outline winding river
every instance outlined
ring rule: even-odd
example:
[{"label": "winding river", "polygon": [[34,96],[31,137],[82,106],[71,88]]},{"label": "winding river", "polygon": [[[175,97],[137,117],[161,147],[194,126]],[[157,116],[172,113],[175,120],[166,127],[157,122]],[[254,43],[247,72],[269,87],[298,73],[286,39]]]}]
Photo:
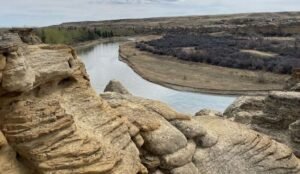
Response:
[{"label": "winding river", "polygon": [[119,81],[134,95],[157,100],[163,101],[176,110],[184,113],[193,114],[200,110],[204,108],[217,110],[222,112],[234,101],[235,97],[228,96],[212,95],[196,93],[178,91],[161,86],[150,82],[143,79],[137,74],[128,66],[124,63],[119,60],[119,42],[114,42],[112,43],[107,43],[101,44],[85,49],[78,51],[78,53],[85,65],[91,80],[91,84],[98,93],[101,93],[110,80],[114,79]]}]

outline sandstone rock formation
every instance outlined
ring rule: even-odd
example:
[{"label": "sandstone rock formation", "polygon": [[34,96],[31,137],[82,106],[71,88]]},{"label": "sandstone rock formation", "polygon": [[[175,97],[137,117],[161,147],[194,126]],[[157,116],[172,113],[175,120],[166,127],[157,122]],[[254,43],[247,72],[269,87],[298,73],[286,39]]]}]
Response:
[{"label": "sandstone rock formation", "polygon": [[114,92],[112,91],[122,94],[130,94],[128,90],[118,81],[114,80],[111,80],[108,84],[104,90],[104,92]]},{"label": "sandstone rock formation", "polygon": [[300,127],[299,123],[300,121],[300,92],[272,92],[267,96],[253,97],[240,97],[225,111],[224,115],[232,120],[242,123],[247,124],[251,128],[255,130],[269,135],[278,141],[286,144],[293,148],[295,154],[300,158],[300,131],[299,133]]},{"label": "sandstone rock formation", "polygon": [[[22,159],[23,164],[34,169],[36,173],[132,173],[146,173],[146,168],[141,164],[138,150],[131,140],[128,128],[125,122],[104,102],[97,95],[91,88],[88,77],[86,74],[83,66],[72,49],[66,46],[31,45],[21,44],[11,41],[18,35],[14,34],[9,34],[14,37],[4,36],[9,38],[4,41],[0,47],[1,57],[5,57],[6,63],[6,67],[0,72],[3,74],[1,86],[0,109],[0,117],[1,128],[10,145]],[[13,45],[15,49],[11,49]]]},{"label": "sandstone rock formation", "polygon": [[[101,97],[109,103],[109,105],[122,115],[122,117],[127,117],[132,126],[138,128],[134,135],[140,140],[136,143],[142,155],[142,162],[152,174],[161,173],[184,174],[213,173],[300,173],[299,161],[285,145],[278,143],[266,136],[250,130],[246,126],[221,118],[219,113],[210,112],[206,110],[202,111],[200,115],[196,117],[184,117],[184,115],[179,115],[163,104],[157,101],[148,100],[130,95],[126,95],[114,92],[101,93]],[[161,125],[154,130],[149,129],[144,129],[148,124]],[[151,121],[159,121],[155,124]],[[154,104],[157,107],[153,108]]]},{"label": "sandstone rock formation", "polygon": [[31,45],[36,44],[40,44],[42,43],[41,39],[34,34],[34,30],[31,28],[13,28],[9,30],[11,31],[9,32],[16,33],[20,36],[20,37],[23,42]]},{"label": "sandstone rock formation", "polygon": [[[249,129],[245,126],[214,116],[191,117],[175,112],[166,105],[162,103],[133,96],[129,94],[122,94],[114,92],[107,92],[98,96],[92,88],[83,65],[72,48],[60,45],[53,46],[47,45],[32,45],[24,44],[18,35],[10,33],[0,37],[0,56],[2,60],[0,94],[0,129],[4,136],[0,132],[0,171],[6,173],[27,174],[31,173],[56,174],[140,174],[153,173],[175,174],[226,173],[273,173],[300,173],[300,162],[285,145],[276,142],[266,136]],[[295,122],[289,126],[297,138],[299,122]]]},{"label": "sandstone rock formation", "polygon": [[197,116],[216,116],[221,117],[224,115],[220,112],[208,109],[203,109],[201,110],[194,115]]}]

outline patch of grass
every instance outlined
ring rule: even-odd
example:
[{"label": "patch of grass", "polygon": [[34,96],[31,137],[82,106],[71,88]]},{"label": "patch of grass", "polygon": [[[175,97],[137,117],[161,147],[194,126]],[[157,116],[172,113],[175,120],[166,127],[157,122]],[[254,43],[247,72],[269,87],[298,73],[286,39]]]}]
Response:
[{"label": "patch of grass", "polygon": [[42,28],[37,31],[37,35],[41,38],[44,43],[57,44],[72,44],[85,41],[95,40],[101,38],[113,37],[114,35],[112,31],[103,30],[97,29],[77,28],[73,28],[55,27],[49,27],[47,28]]}]

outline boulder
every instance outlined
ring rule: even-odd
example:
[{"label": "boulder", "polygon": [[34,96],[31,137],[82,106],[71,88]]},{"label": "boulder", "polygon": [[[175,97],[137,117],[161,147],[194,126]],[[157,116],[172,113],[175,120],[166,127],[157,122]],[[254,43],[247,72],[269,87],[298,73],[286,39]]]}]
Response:
[{"label": "boulder", "polygon": [[197,116],[217,116],[221,117],[224,115],[220,112],[208,109],[203,109],[201,110],[194,115]]},{"label": "boulder", "polygon": [[176,168],[184,165],[191,162],[196,149],[196,145],[194,141],[189,141],[186,147],[183,148],[179,150],[172,154],[169,154],[162,156],[161,161],[161,168],[170,169]]},{"label": "boulder", "polygon": [[0,39],[0,54],[6,54],[8,53],[17,51],[20,45],[21,47],[22,43],[22,42],[19,36],[17,35],[19,34],[9,33],[4,33],[6,34],[1,34]]},{"label": "boulder", "polygon": [[8,91],[16,91],[23,92],[32,89],[35,81],[35,75],[32,69],[28,64],[25,59],[23,55],[19,55],[16,53],[10,53],[7,59],[6,67],[3,73],[2,87]]},{"label": "boulder", "polygon": [[122,94],[130,94],[128,90],[124,87],[123,86],[119,81],[111,80],[107,85],[104,90],[104,92],[114,92]]},{"label": "boulder", "polygon": [[174,126],[184,134],[187,138],[192,139],[196,139],[196,138],[204,136],[207,133],[205,129],[203,129],[203,127],[196,122],[197,121],[193,119],[191,120],[176,120],[171,122]]}]

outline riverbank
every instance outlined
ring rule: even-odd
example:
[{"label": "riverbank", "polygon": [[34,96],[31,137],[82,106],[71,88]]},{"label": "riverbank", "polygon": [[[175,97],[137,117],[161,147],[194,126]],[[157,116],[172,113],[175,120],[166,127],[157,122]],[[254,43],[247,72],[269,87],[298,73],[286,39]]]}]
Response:
[{"label": "riverbank", "polygon": [[78,50],[87,48],[92,47],[99,44],[114,42],[121,42],[128,41],[129,38],[132,38],[130,37],[113,37],[109,38],[102,38],[95,40],[88,41],[76,43],[76,44],[71,45],[74,49]]},{"label": "riverbank", "polygon": [[288,75],[283,75],[265,72],[261,72],[228,68],[200,63],[188,62],[176,59],[176,58],[168,56],[161,56],[141,51],[135,48],[135,44],[131,42],[127,42],[120,46],[120,59],[126,63],[138,74],[145,79],[154,83],[173,89],[185,91],[227,95],[263,95],[271,91],[282,90],[285,82],[289,77]]}]

